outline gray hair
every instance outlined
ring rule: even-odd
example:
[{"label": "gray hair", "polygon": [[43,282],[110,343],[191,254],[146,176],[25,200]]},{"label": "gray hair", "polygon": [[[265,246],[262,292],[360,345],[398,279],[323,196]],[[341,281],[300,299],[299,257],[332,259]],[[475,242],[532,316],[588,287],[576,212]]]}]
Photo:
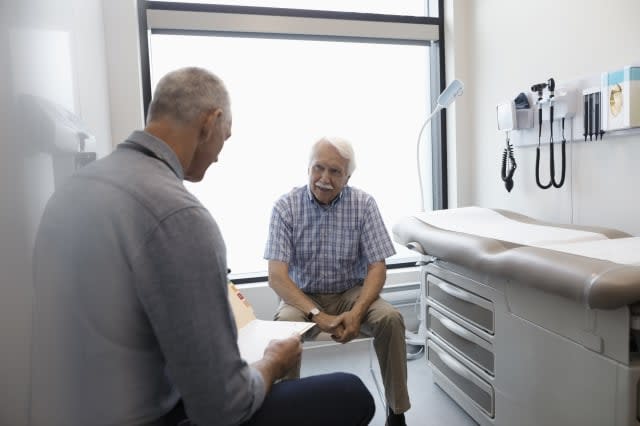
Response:
[{"label": "gray hair", "polygon": [[223,115],[227,120],[231,120],[230,101],[227,90],[222,80],[210,71],[196,67],[187,67],[170,72],[160,79],[156,87],[148,110],[147,123],[165,117],[184,124],[191,122],[204,112],[219,108],[223,110]]},{"label": "gray hair", "polygon": [[309,166],[310,166],[320,145],[323,143],[328,143],[334,147],[343,158],[347,160],[347,175],[351,177],[356,167],[355,153],[351,144],[348,140],[338,137],[329,137],[325,136],[318,140],[312,147],[309,159]]}]

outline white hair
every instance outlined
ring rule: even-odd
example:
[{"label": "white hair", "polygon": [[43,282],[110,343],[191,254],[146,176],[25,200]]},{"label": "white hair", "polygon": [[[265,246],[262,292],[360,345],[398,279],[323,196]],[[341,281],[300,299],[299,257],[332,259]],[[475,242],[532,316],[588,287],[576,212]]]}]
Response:
[{"label": "white hair", "polygon": [[351,176],[356,167],[355,153],[350,142],[344,138],[332,136],[331,137],[325,136],[315,142],[312,147],[309,159],[309,167],[314,159],[319,146],[323,143],[328,143],[333,146],[344,159],[347,160],[347,175]]}]

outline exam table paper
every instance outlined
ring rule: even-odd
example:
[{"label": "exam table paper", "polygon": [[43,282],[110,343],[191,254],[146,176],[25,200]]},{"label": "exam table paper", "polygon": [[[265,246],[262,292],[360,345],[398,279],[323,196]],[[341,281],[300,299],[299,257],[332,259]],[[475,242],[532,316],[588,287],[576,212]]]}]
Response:
[{"label": "exam table paper", "polygon": [[430,225],[449,231],[460,232],[487,238],[495,239],[523,245],[538,247],[545,247],[556,244],[585,241],[604,240],[608,238],[604,235],[599,233],[528,223],[510,219],[499,213],[490,209],[477,207],[465,207],[462,208],[443,210],[417,214],[416,218]]}]

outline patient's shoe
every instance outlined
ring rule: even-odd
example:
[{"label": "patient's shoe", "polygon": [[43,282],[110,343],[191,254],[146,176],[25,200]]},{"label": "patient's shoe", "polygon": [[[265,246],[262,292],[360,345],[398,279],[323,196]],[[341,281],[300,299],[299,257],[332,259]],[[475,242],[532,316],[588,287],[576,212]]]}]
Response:
[{"label": "patient's shoe", "polygon": [[388,408],[388,414],[385,426],[406,426],[405,418],[404,413],[396,414],[390,409],[392,408]]}]

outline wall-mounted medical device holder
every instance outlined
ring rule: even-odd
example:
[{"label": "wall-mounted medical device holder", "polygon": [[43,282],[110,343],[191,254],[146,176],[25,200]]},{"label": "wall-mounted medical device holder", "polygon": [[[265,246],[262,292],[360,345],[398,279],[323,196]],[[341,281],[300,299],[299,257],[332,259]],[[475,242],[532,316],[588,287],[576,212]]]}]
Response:
[{"label": "wall-mounted medical device holder", "polygon": [[[567,163],[566,142],[593,141],[602,140],[604,135],[610,136],[636,134],[640,131],[640,65],[631,65],[613,71],[582,78],[556,85],[554,78],[539,83],[534,83],[526,93],[520,93],[516,99],[498,104],[496,108],[497,129],[506,132],[506,146],[503,152],[501,172],[503,182],[508,191],[512,190],[515,165],[513,147],[536,146],[536,184],[542,189],[563,187]],[[542,144],[549,144],[548,168],[546,158],[541,165]],[[559,143],[560,153],[554,153],[554,145]],[[583,131],[574,133],[574,126],[581,126]],[[548,169],[549,178],[545,178]]]},{"label": "wall-mounted medical device holder", "polygon": [[498,104],[496,108],[498,130],[505,131],[509,131],[513,130],[517,128],[516,124],[517,120],[516,115],[516,110],[514,101],[510,101],[504,103]]},{"label": "wall-mounted medical device holder", "polygon": [[530,106],[530,102],[526,94],[520,93],[514,100],[501,103],[497,105],[496,110],[498,129],[505,131],[528,129],[533,128],[533,110]]},{"label": "wall-mounted medical device holder", "polygon": [[[546,81],[541,83],[532,84],[531,88],[531,92],[536,94],[536,102],[538,122],[538,142],[536,150],[536,157],[535,178],[538,187],[542,189],[548,189],[552,187],[559,188],[563,186],[565,180],[566,170],[566,153],[565,120],[574,116],[576,108],[575,103],[575,97],[572,90],[556,90],[555,78],[550,78]],[[548,121],[549,136],[548,140],[549,144],[549,166],[550,178],[547,183],[542,183],[540,176],[541,145],[544,121]],[[555,121],[560,119],[562,124],[562,135],[560,178],[557,182],[555,178],[556,173],[554,149],[554,138],[553,133]]]},{"label": "wall-mounted medical device holder", "polygon": [[600,87],[593,87],[582,90],[583,114],[583,121],[582,119],[584,142],[596,140],[597,141],[599,136],[601,140],[605,132],[602,118],[603,116],[603,109],[601,92]]},{"label": "wall-mounted medical device holder", "polygon": [[603,94],[601,103],[602,107],[602,128],[608,131],[620,130],[632,128],[636,127],[640,127],[640,66],[627,66],[621,69],[610,72],[603,73],[601,79],[601,90]]},{"label": "wall-mounted medical device holder", "polygon": [[550,116],[551,106],[553,106],[553,121],[558,120],[563,118],[568,119],[573,118],[576,113],[576,94],[574,90],[561,88],[556,90],[554,96],[550,98],[548,97],[542,99],[536,102],[537,107],[542,110],[542,121],[550,121]]},{"label": "wall-mounted medical device holder", "polygon": [[517,166],[514,153],[514,148],[510,141],[510,131],[515,130],[533,127],[533,115],[528,96],[524,93],[520,93],[514,100],[502,103],[497,105],[496,110],[498,129],[504,131],[506,136],[505,147],[503,151],[501,165],[501,177],[507,191],[509,192],[513,189],[514,183],[513,179]]},{"label": "wall-mounted medical device holder", "polygon": [[[589,141],[602,140],[605,134],[610,136],[636,134],[640,131],[640,65],[630,65],[619,69],[558,84],[551,98],[548,88],[549,81],[535,84],[527,90],[527,95],[520,93],[519,98],[526,96],[530,102],[531,108],[521,109],[515,101],[504,102],[496,105],[497,129],[504,131],[514,131],[511,135],[511,142],[516,147],[538,145],[539,121],[539,112],[542,112],[542,121],[549,123],[551,106],[553,104],[555,128],[559,127],[558,120],[565,119],[567,141]],[[545,124],[541,144],[550,143],[551,126]],[[574,127],[581,130],[574,133]],[[535,133],[530,129],[537,129]]]},{"label": "wall-mounted medical device holder", "polygon": [[561,88],[556,90],[553,98],[544,97],[541,99],[532,99],[528,96],[522,93],[515,99],[521,99],[524,95],[534,107],[524,108],[519,108],[516,101],[507,101],[496,105],[497,126],[500,131],[524,130],[535,128],[534,117],[538,118],[538,111],[542,110],[542,121],[549,121],[550,115],[550,106],[553,105],[554,115],[554,120],[572,118],[576,115],[577,105],[576,94],[574,89],[566,88]]}]

